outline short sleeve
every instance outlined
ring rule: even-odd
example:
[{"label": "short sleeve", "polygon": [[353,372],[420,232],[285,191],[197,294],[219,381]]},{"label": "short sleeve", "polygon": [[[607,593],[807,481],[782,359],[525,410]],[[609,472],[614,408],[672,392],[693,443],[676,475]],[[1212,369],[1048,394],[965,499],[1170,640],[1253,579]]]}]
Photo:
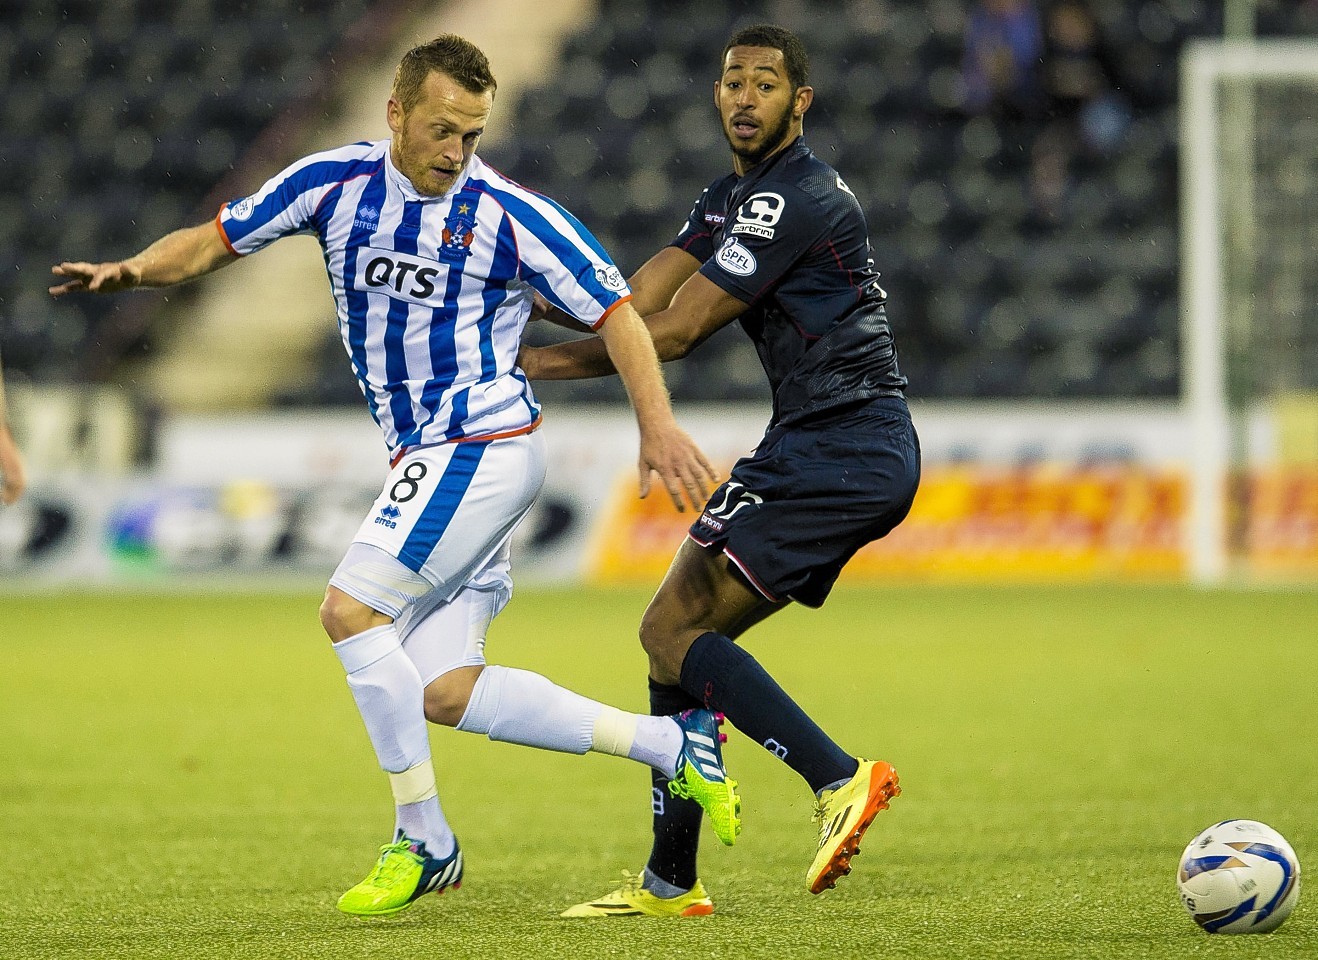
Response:
[{"label": "short sleeve", "polygon": [[312,155],[296,162],[270,179],[256,193],[227,202],[221,208],[216,221],[222,236],[232,252],[238,255],[249,255],[283,237],[315,230],[314,214],[324,197],[350,178],[378,171],[382,162],[378,157],[360,154],[370,143]]},{"label": "short sleeve", "polygon": [[266,182],[256,193],[229,201],[221,207],[217,220],[222,236],[232,252],[238,255],[247,255],[258,251],[281,237],[307,231],[310,224],[310,215],[293,188],[287,170]]},{"label": "short sleeve", "polygon": [[514,224],[522,277],[552,304],[589,327],[597,328],[617,305],[632,298],[625,278],[590,231],[565,209],[550,199],[528,192],[522,193],[499,193],[497,198]]},{"label": "short sleeve", "polygon": [[681,230],[669,245],[676,247],[694,256],[702,263],[707,262],[714,252],[713,238],[707,218],[707,205],[710,194],[710,188],[706,188],[697,200]]},{"label": "short sleeve", "polygon": [[818,243],[827,230],[832,218],[820,200],[785,184],[770,183],[745,199],[729,217],[725,225],[723,242],[699,271],[717,285],[743,302],[753,303],[792,269],[806,252]]}]

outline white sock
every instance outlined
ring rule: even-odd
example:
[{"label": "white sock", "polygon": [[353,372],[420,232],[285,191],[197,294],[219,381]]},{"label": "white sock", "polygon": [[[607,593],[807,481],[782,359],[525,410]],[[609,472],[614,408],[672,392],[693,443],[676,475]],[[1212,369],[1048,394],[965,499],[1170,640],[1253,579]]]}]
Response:
[{"label": "white sock", "polygon": [[478,678],[463,716],[457,726],[459,730],[487,735],[489,739],[562,752],[585,754],[591,747],[593,725],[602,705],[556,685],[541,675],[524,670],[499,666],[486,666]]},{"label": "white sock", "polygon": [[382,769],[389,773],[396,806],[396,828],[411,838],[424,841],[430,854],[442,857],[451,851],[456,840],[443,815],[435,786],[426,721],[424,714],[424,693],[417,669],[403,651],[393,623],[362,632],[333,646],[347,673],[347,681]]},{"label": "white sock", "polygon": [[430,855],[442,858],[451,854],[456,845],[456,839],[445,819],[438,799],[432,762],[427,760],[400,774],[390,774],[391,788],[394,794],[396,815],[395,834],[425,841],[427,851]]},{"label": "white sock", "polygon": [[644,763],[670,778],[674,775],[677,761],[683,744],[682,730],[671,717],[630,714],[605,705],[595,721],[591,749],[596,752],[625,757]]},{"label": "white sock", "polygon": [[487,735],[490,739],[580,755],[592,750],[636,759],[672,777],[682,742],[681,730],[671,718],[627,714],[559,687],[538,673],[500,666],[487,666],[478,678],[466,710],[456,729]]}]

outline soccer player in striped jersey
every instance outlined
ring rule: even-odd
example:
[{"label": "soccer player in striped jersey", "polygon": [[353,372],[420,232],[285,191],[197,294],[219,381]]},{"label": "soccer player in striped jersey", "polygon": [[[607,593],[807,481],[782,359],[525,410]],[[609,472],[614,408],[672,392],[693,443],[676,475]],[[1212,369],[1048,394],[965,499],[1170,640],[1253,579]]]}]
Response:
[{"label": "soccer player in striped jersey", "polygon": [[[892,765],[853,756],[831,739],[736,640],[748,629],[793,602],[821,607],[845,564],[863,545],[884,536],[906,517],[918,485],[921,461],[895,345],[860,203],[836,171],[813,154],[803,139],[803,118],[813,99],[804,47],[791,32],[768,24],[740,30],[729,39],[713,93],[735,170],[706,187],[677,237],[638,269],[631,282],[662,359],[676,359],[735,319],[753,340],[773,392],[772,418],[757,451],[739,461],[692,526],[642,620],[639,637],[649,656],[651,711],[659,715],[698,705],[714,708],[798,773],[815,794],[819,841],[805,875],[807,889],[821,894],[848,873],[867,827],[900,791]],[[652,853],[644,871],[617,890],[568,909],[563,916],[696,916],[712,913],[714,904],[696,874],[700,808],[665,793],[656,772]],[[534,380],[602,375],[614,369],[597,339],[588,337],[550,347],[523,349],[522,367]],[[818,650],[843,689],[848,665]]]},{"label": "soccer player in striped jersey", "polygon": [[103,263],[65,262],[53,268],[52,295],[167,286],[207,274],[290,234],[313,233],[321,244],[346,350],[370,410],[384,434],[393,466],[381,493],[331,579],[320,613],[396,802],[394,832],[367,878],[340,897],[339,909],[359,916],[397,913],[423,894],[460,885],[463,857],[438,800],[426,720],[500,740],[567,752],[601,751],[641,761],[675,781],[674,794],[698,800],[725,844],[739,831],[739,800],[722,764],[716,717],[704,708],[676,711],[673,717],[637,716],[585,699],[529,671],[485,664],[486,628],[511,597],[508,539],[537,496],[546,470],[539,405],[515,358],[536,293],[600,336],[628,388],[640,429],[640,493],[645,497],[656,474],[679,510],[706,497],[715,471],[673,418],[652,341],[632,305],[627,283],[591,234],[561,206],[503,177],[474,155],[496,93],[485,54],[463,38],[446,35],[410,50],[400,62],[386,110],[391,139],[347,145],[297,161],[250,196],[224,204],[215,221],[169,234],[127,260]]}]

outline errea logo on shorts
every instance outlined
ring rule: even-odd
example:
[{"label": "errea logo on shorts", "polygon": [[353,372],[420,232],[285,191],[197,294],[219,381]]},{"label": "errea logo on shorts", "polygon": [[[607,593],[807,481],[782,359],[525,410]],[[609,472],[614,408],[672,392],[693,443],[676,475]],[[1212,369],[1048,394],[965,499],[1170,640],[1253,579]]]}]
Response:
[{"label": "errea logo on shorts", "polygon": [[737,276],[750,276],[756,271],[758,264],[753,254],[734,237],[729,237],[724,243],[716,255],[716,263],[726,271]]}]

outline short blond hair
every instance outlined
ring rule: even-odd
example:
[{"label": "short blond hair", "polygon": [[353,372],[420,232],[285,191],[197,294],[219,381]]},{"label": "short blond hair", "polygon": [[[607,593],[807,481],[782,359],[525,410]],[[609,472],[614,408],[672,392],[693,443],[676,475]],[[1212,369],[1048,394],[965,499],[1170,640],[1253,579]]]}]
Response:
[{"label": "short blond hair", "polygon": [[453,34],[446,34],[412,48],[402,58],[396,70],[391,96],[400,104],[404,111],[410,110],[420,99],[422,86],[433,71],[445,74],[471,93],[492,93],[498,88],[488,60],[482,51],[468,40]]}]

